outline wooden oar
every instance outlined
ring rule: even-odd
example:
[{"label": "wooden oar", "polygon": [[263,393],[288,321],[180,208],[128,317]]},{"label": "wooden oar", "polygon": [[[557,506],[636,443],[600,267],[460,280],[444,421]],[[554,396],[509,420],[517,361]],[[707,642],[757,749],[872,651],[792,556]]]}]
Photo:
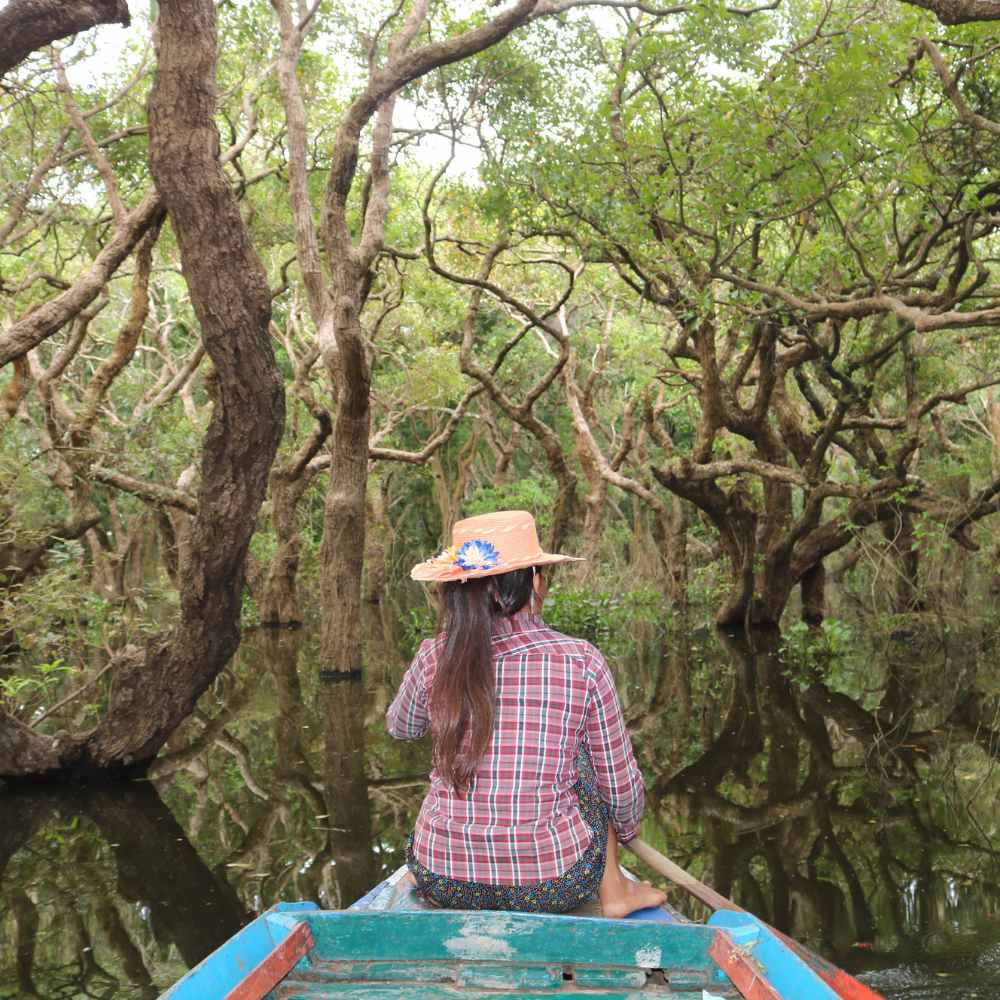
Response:
[{"label": "wooden oar", "polygon": [[[624,845],[651,868],[685,890],[692,896],[714,910],[747,911],[691,875],[641,839],[636,838]],[[816,973],[842,1000],[884,1000],[881,996],[827,960],[817,955],[798,942],[767,924],[772,932]]]}]

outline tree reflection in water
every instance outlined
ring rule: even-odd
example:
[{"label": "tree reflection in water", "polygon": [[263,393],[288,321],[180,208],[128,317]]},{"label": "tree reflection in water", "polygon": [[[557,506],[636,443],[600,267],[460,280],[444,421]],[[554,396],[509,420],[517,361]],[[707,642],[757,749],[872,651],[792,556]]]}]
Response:
[{"label": "tree reflection in water", "polygon": [[[838,676],[838,689],[818,679],[819,672],[782,661],[779,634],[757,634],[752,641],[720,632],[717,642],[726,659],[703,659],[704,651],[681,647],[666,656],[661,680],[647,707],[631,711],[653,772],[650,795],[656,806],[650,834],[682,864],[758,915],[854,969],[980,950],[999,938],[994,918],[1000,904],[997,788],[1000,733],[987,699],[977,690],[974,652],[959,660],[908,647],[886,649],[877,664],[860,657],[854,672]],[[662,767],[665,748],[686,747],[684,760]]]},{"label": "tree reflection in water", "polygon": [[366,691],[361,677],[348,677],[323,682],[319,697],[325,728],[324,780],[329,817],[329,827],[334,866],[335,899],[330,900],[332,906],[345,907],[365,893],[375,882],[377,873],[373,850],[372,810],[367,786],[365,721],[366,711]]},{"label": "tree reflection in water", "polygon": [[[801,665],[782,653],[777,634],[744,639],[723,634],[678,638],[637,629],[641,640],[618,680],[650,790],[645,837],[735,901],[853,969],[879,969],[876,986],[888,996],[966,997],[997,995],[998,938],[997,758],[1000,750],[991,654],[979,649],[883,642],[846,663]],[[348,902],[401,863],[430,765],[427,745],[392,742],[384,732],[382,714],[403,669],[391,613],[384,608],[371,619],[365,679],[319,682],[313,637],[303,632],[261,632],[246,641],[239,661],[220,679],[153,769],[151,782],[104,789],[55,789],[4,796],[0,806],[0,997],[153,997],[254,914],[279,899],[311,899],[332,907]]]},{"label": "tree reflection in water", "polygon": [[[221,872],[210,870],[151,784],[134,782],[124,786],[72,790],[60,788],[3,797],[4,821],[0,841],[0,900],[3,904],[4,940],[13,940],[14,970],[3,968],[0,995],[32,997],[120,996],[156,997],[165,976],[177,976],[231,936],[249,917],[235,889]],[[152,967],[160,974],[154,982]]]}]

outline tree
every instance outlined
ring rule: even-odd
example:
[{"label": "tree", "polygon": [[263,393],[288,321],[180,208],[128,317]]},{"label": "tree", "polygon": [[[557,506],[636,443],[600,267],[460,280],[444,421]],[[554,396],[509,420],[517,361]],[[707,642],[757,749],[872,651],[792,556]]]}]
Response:
[{"label": "tree", "polygon": [[[683,22],[676,36],[661,37],[648,17],[632,17],[617,48],[595,45],[596,58],[610,82],[605,106],[582,111],[587,144],[539,143],[502,176],[527,192],[518,208],[535,218],[539,196],[546,203],[550,228],[572,231],[588,256],[610,265],[633,294],[662,312],[667,360],[658,378],[698,399],[698,421],[684,453],[652,455],[650,470],[662,487],[696,506],[712,525],[730,566],[730,591],[717,612],[717,622],[765,624],[779,621],[794,586],[802,584],[805,613],[814,620],[822,616],[823,562],[867,525],[907,516],[935,517],[963,543],[956,504],[913,473],[919,449],[939,406],[962,403],[997,380],[968,355],[968,376],[945,385],[919,374],[919,359],[939,351],[945,331],[996,326],[998,294],[982,261],[992,230],[992,177],[982,177],[981,138],[970,142],[955,119],[942,130],[936,96],[921,86],[910,95],[919,111],[899,121],[890,63],[880,63],[887,37],[871,29],[867,8],[816,11],[814,31],[764,57],[768,21]],[[907,169],[907,129],[915,129],[924,151],[935,150],[934,166]],[[707,71],[696,54],[706,46],[731,52],[730,76]],[[992,483],[970,507],[983,517],[995,510]],[[573,170],[571,159],[602,164],[600,173]],[[859,85],[857,66],[885,65]],[[618,473],[605,461],[604,476],[619,487]]]},{"label": "tree", "polygon": [[[396,98],[405,86],[436,70],[488,49],[537,17],[564,11],[576,4],[522,0],[475,27],[414,47],[415,40],[427,21],[430,3],[419,0],[401,20],[382,51],[381,35],[396,18],[391,15],[365,44],[369,68],[366,84],[345,110],[333,142],[320,223],[329,283],[324,278],[306,171],[306,115],[295,72],[311,13],[303,7],[296,23],[286,2],[274,0],[283,38],[279,72],[287,118],[291,200],[300,266],[320,349],[336,395],[337,408],[330,445],[332,473],[327,491],[321,564],[323,619],[323,662],[327,670],[350,672],[358,667],[368,457],[367,446],[371,429],[371,367],[360,318],[373,284],[375,264],[384,247],[390,188],[390,147]],[[352,232],[349,217],[356,176],[362,130],[374,119],[369,169],[360,198],[360,225]]]},{"label": "tree", "polygon": [[214,5],[208,0],[165,0],[160,9],[157,74],[149,104],[151,169],[177,235],[186,283],[216,375],[213,414],[204,440],[198,505],[181,571],[181,618],[170,634],[152,639],[143,651],[133,651],[117,672],[113,699],[95,731],[60,741],[39,733],[5,713],[0,716],[0,776],[7,778],[62,774],[140,774],[237,648],[246,553],[283,427],[284,395],[269,338],[271,292],[218,159],[219,141],[215,123],[216,26]]},{"label": "tree", "polygon": [[[74,74],[100,35],[37,54],[5,75],[0,287],[7,326],[0,333],[0,492],[0,636],[9,660],[0,680],[30,686],[3,746],[32,748],[21,770],[140,767],[232,649],[244,575],[259,619],[283,625],[310,617],[299,583],[322,579],[323,668],[348,674],[362,665],[361,605],[391,591],[409,561],[427,556],[456,517],[500,505],[533,506],[551,543],[594,557],[571,582],[657,588],[675,605],[710,599],[720,621],[741,625],[777,622],[799,590],[806,621],[823,618],[827,571],[877,564],[887,611],[917,611],[933,598],[931,574],[988,568],[983,522],[1000,508],[991,407],[997,386],[1000,289],[995,282],[997,87],[986,30],[975,25],[929,31],[930,16],[896,4],[887,20],[865,5],[811,2],[750,10],[615,4],[597,20],[574,4],[524,3],[464,20],[437,3],[375,10],[257,1],[220,7],[215,114],[227,148],[190,166],[218,224],[206,229],[178,195],[165,222],[173,160],[147,160],[146,55],[131,47],[118,67],[89,84]],[[127,645],[160,630],[144,600],[181,603],[179,627],[136,652]],[[475,147],[477,181],[459,177],[458,158],[418,150],[442,139],[453,151]],[[271,462],[279,418],[275,378],[292,391],[280,458]],[[111,740],[109,726],[153,707],[127,747]],[[328,39],[361,73],[342,75],[317,42]],[[206,301],[243,301],[225,332]],[[243,278],[214,263],[231,238]],[[194,242],[218,276],[212,283],[193,265]],[[249,48],[277,56],[277,88],[266,60],[245,58]],[[138,693],[140,665],[163,680]],[[190,650],[212,629],[202,665]]]}]

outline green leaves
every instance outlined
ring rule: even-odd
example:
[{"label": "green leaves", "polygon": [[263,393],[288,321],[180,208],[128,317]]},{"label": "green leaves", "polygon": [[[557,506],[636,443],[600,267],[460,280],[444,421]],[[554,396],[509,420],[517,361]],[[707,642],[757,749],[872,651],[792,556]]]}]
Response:
[{"label": "green leaves", "polygon": [[24,715],[27,709],[44,701],[59,689],[64,679],[76,669],[66,664],[60,658],[52,661],[36,664],[31,672],[14,674],[0,678],[0,703],[9,714]]},{"label": "green leaves", "polygon": [[833,663],[850,655],[855,651],[856,638],[850,624],[828,617],[817,627],[808,625],[804,622],[796,622],[783,632],[780,651],[781,659],[792,668],[803,673],[803,683],[808,683],[808,677],[820,669],[829,676]]},{"label": "green leaves", "polygon": [[545,600],[544,611],[546,624],[571,636],[585,639],[597,645],[608,659],[617,659],[636,656],[636,635],[642,631],[642,626],[660,626],[663,621],[663,598],[653,589],[633,589],[618,593],[557,584],[549,590]]}]

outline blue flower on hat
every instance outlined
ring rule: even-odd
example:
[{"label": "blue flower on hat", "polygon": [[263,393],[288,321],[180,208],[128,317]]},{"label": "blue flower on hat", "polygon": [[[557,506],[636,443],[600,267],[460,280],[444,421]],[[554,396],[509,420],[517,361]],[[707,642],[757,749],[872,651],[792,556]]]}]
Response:
[{"label": "blue flower on hat", "polygon": [[491,542],[479,539],[474,539],[466,542],[458,549],[455,562],[462,570],[473,571],[491,569],[499,563],[499,553]]}]

